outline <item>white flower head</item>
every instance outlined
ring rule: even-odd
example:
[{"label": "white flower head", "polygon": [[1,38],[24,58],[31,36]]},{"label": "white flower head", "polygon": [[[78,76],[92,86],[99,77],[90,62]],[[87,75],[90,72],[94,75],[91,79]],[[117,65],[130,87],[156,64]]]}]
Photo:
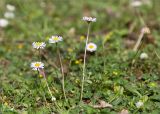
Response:
[{"label": "white flower head", "polygon": [[141,52],[140,59],[148,59],[148,54],[143,52],[142,54]]},{"label": "white flower head", "polygon": [[53,101],[56,101],[56,99],[53,95],[51,100]]},{"label": "white flower head", "polygon": [[32,70],[36,70],[43,69],[44,68],[44,64],[41,62],[32,62],[31,65]]},{"label": "white flower head", "polygon": [[134,7],[140,7],[142,4],[142,2],[138,0],[134,0],[131,2],[131,6]]},{"label": "white flower head", "polygon": [[45,45],[46,46],[45,42],[33,42],[32,44],[33,48],[38,49],[44,49]]},{"label": "white flower head", "polygon": [[93,43],[88,43],[86,48],[88,52],[89,51],[92,52],[96,51],[97,47],[97,45]]},{"label": "white flower head", "polygon": [[13,19],[15,16],[16,15],[12,12],[7,11],[7,12],[4,13],[4,17],[9,19]]},{"label": "white flower head", "polygon": [[142,33],[149,34],[151,33],[149,28],[147,27],[143,27],[141,30]]},{"label": "white flower head", "polygon": [[7,10],[13,12],[11,11],[15,11],[15,6],[11,5],[12,4],[7,4],[6,6]]},{"label": "white flower head", "polygon": [[140,108],[145,104],[141,101],[140,101],[136,103],[135,104],[137,108]]},{"label": "white flower head", "polygon": [[51,36],[51,38],[49,38],[49,43],[56,43],[62,41],[64,39],[60,36]]},{"label": "white flower head", "polygon": [[1,28],[8,26],[9,23],[8,20],[7,20],[3,18],[1,18],[0,21],[0,27],[3,27]]},{"label": "white flower head", "polygon": [[84,16],[82,20],[89,22],[96,22],[96,18],[88,17],[85,16],[85,18]]}]

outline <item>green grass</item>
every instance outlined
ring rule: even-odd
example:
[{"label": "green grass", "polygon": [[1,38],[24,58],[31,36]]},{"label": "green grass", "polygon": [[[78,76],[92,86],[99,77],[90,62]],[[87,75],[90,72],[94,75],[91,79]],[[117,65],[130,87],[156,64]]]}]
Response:
[{"label": "green grass", "polygon": [[[57,109],[51,99],[45,83],[44,79],[39,77],[35,71],[30,68],[30,63],[33,61],[38,61],[38,52],[32,48],[32,42],[37,41],[45,41],[47,44],[46,48],[42,51],[42,60],[45,64],[45,71],[47,76],[47,80],[51,89],[52,93],[56,98],[56,102],[59,106],[61,110],[61,114],[116,114],[123,109],[127,109],[132,114],[160,114],[160,61],[156,53],[160,56],[160,35],[159,31],[160,25],[159,4],[159,0],[153,0],[150,5],[144,5],[137,9],[151,31],[151,35],[145,35],[142,45],[137,53],[132,51],[133,46],[125,42],[127,41],[136,42],[141,29],[144,25],[140,21],[134,9],[129,4],[129,0],[61,0],[45,0],[45,7],[42,7],[42,0],[0,0],[0,18],[3,18],[3,15],[6,10],[6,4],[13,4],[16,8],[14,19],[9,20],[10,24],[5,28],[0,28],[0,110],[0,114],[51,114],[51,112],[58,113]],[[87,53],[86,70],[86,79],[84,87],[83,103],[79,103],[80,91],[82,75],[83,58],[85,41],[82,37],[86,38],[87,26],[86,22],[82,21],[82,16],[90,15],[97,18],[97,21],[91,25],[91,32],[89,40],[97,44],[98,47],[95,53]],[[68,99],[68,103],[65,102],[61,87],[61,75],[56,50],[56,46],[48,43],[48,38],[53,35],[63,35],[64,41],[58,44],[61,52],[65,71],[65,83],[66,95]],[[99,99],[113,105],[113,108],[94,109],[91,105],[98,104]],[[139,57],[142,52],[148,53],[149,58],[145,60],[141,60]],[[139,109],[134,104],[140,100],[144,101],[144,106]],[[131,26],[133,26],[133,31],[129,32]],[[131,64],[133,59],[135,59],[135,63]],[[79,63],[75,64],[77,60]]]}]

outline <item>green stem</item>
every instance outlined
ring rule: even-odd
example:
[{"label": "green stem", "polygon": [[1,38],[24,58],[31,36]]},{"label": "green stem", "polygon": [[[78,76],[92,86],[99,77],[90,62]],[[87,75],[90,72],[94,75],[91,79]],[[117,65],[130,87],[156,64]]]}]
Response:
[{"label": "green stem", "polygon": [[136,109],[133,113],[133,114],[137,114],[137,113],[139,110],[140,109]]},{"label": "green stem", "polygon": [[39,59],[41,63],[41,51],[42,50],[38,49],[39,55]]},{"label": "green stem", "polygon": [[105,51],[104,47],[105,47],[103,42],[102,41],[102,45],[103,57],[103,71],[105,74],[105,69],[106,63],[105,65],[106,62],[105,58],[104,54],[105,56]]},{"label": "green stem", "polygon": [[159,60],[160,58],[160,57],[156,51],[155,49],[155,53],[158,58]]},{"label": "green stem", "polygon": [[[47,87],[48,90],[51,96],[51,97],[52,102],[55,97],[53,96],[49,87],[49,85],[46,78],[45,73],[43,76],[45,80]],[[41,50],[40,49],[38,50],[39,54],[39,59],[41,63]],[[55,101],[54,102],[54,103],[58,110],[60,110],[59,106],[57,105]],[[44,94],[44,98],[47,104],[46,96],[45,98],[45,92]],[[40,85],[41,89],[43,89],[43,90],[45,89],[41,86]],[[38,72],[38,76],[40,74],[38,70],[37,69]],[[41,83],[41,80],[40,81]],[[50,108],[50,107],[49,106],[49,108]]]},{"label": "green stem", "polygon": [[132,61],[131,66],[132,68],[134,64],[136,59],[135,59],[140,51],[141,45],[142,47],[143,42],[141,42],[134,56],[134,58],[133,56],[131,63]]},{"label": "green stem", "polygon": [[49,85],[45,76],[43,76],[45,80],[47,87],[48,90],[50,95],[51,95],[52,100],[55,98],[52,94],[51,89],[50,91]]},{"label": "green stem", "polygon": [[140,23],[143,25],[141,26],[146,26],[146,24],[138,9],[135,9],[135,11],[137,15],[137,18],[138,16]]},{"label": "green stem", "polygon": [[60,52],[58,46],[58,44],[56,42],[57,52],[60,64],[62,77],[62,87],[63,95],[65,99],[66,102],[67,100],[65,90],[64,77],[64,71],[62,62]]},{"label": "green stem", "polygon": [[[45,74],[43,77],[44,77],[47,87],[48,90],[51,97],[52,102],[53,100],[54,99],[56,98],[52,95],[51,89],[50,91],[49,85],[47,81]],[[54,100],[53,104],[54,103],[58,110],[60,110],[60,109],[56,102]]]},{"label": "green stem", "polygon": [[[47,104],[46,96],[45,95],[45,91],[44,93],[45,90],[43,86],[40,86],[40,87],[43,92],[43,96],[46,103]],[[42,82],[39,78],[41,85],[42,83]],[[49,107],[50,112],[51,110],[50,105]]]},{"label": "green stem", "polygon": [[80,103],[82,101],[83,95],[84,84],[85,76],[85,72],[86,60],[87,48],[86,48],[88,43],[89,35],[90,27],[90,23],[88,23],[88,26],[87,37],[85,45],[85,49],[84,58],[83,68],[82,81],[81,87],[80,98]]}]

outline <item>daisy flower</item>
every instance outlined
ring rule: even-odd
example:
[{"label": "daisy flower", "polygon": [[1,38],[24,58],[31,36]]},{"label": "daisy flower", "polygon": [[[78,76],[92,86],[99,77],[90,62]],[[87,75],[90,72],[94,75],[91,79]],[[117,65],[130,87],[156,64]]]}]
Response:
[{"label": "daisy flower", "polygon": [[137,108],[139,108],[143,106],[145,104],[141,101],[140,101],[136,103],[135,104]]},{"label": "daisy flower", "polygon": [[0,21],[0,27],[5,27],[9,24],[8,20],[1,18]]},{"label": "daisy flower", "polygon": [[64,39],[60,36],[53,36],[49,39],[49,43],[56,43],[62,41]]},{"label": "daisy flower", "polygon": [[97,47],[97,45],[93,43],[88,43],[86,48],[88,52],[89,50],[91,52],[96,51]]},{"label": "daisy flower", "polygon": [[88,17],[85,16],[85,18],[84,16],[82,20],[89,22],[96,22],[96,18]]},{"label": "daisy flower", "polygon": [[148,54],[146,53],[141,53],[140,58],[141,59],[148,59]]},{"label": "daisy flower", "polygon": [[15,11],[15,6],[11,5],[12,4],[7,4],[6,6],[7,10],[13,12],[11,11]]},{"label": "daisy flower", "polygon": [[142,33],[149,34],[151,33],[149,28],[147,27],[143,27],[141,31]]},{"label": "daisy flower", "polygon": [[53,95],[51,100],[53,101],[56,101],[56,99]]},{"label": "daisy flower", "polygon": [[13,12],[8,12],[8,11],[4,13],[4,17],[9,19],[13,19],[15,16]]},{"label": "daisy flower", "polygon": [[32,70],[36,70],[43,69],[44,68],[44,64],[41,62],[32,62],[31,65]]},{"label": "daisy flower", "polygon": [[44,49],[45,45],[46,46],[45,42],[33,42],[32,44],[33,48],[38,49]]},{"label": "daisy flower", "polygon": [[138,0],[135,0],[131,2],[131,6],[134,7],[140,7],[142,4],[142,2]]}]

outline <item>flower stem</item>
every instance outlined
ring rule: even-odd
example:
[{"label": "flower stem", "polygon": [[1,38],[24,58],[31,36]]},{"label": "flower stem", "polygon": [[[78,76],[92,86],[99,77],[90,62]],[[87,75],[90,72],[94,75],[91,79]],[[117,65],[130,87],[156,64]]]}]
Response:
[{"label": "flower stem", "polygon": [[[48,90],[51,97],[52,102],[54,98],[55,100],[55,98],[52,94],[51,89],[50,91],[49,85],[47,81],[46,76],[44,72],[43,70],[43,76],[45,80],[47,87]],[[39,54],[39,59],[41,62],[41,50],[40,49],[38,50]],[[58,111],[60,110],[60,109],[56,102],[54,102],[55,106],[56,106]],[[40,75],[40,71],[41,69],[38,70],[38,75]],[[45,93],[44,96],[45,100],[47,103],[45,95]],[[42,85],[41,88],[43,89]]]},{"label": "flower stem", "polygon": [[136,43],[133,49],[133,51],[135,51],[136,52],[139,46],[144,35],[144,32],[140,32],[142,33],[140,34]]},{"label": "flower stem", "polygon": [[83,68],[82,81],[81,87],[80,98],[80,103],[82,101],[83,93],[84,86],[85,74],[86,58],[87,50],[86,46],[87,47],[89,36],[90,27],[90,23],[88,23],[87,37],[85,47],[84,59]]},{"label": "flower stem", "polygon": [[105,57],[105,45],[106,44],[102,43],[102,47],[103,57],[103,72],[105,73],[106,62]]},{"label": "flower stem", "polygon": [[65,99],[66,102],[67,100],[65,91],[64,78],[64,71],[62,62],[60,52],[58,46],[58,44],[56,42],[57,52],[58,56],[61,69],[62,79],[62,87],[63,95]]},{"label": "flower stem", "polygon": [[51,97],[51,100],[55,102],[54,103],[58,110],[60,110],[59,106],[57,104],[54,100],[55,99],[56,100],[54,96],[53,96],[51,91],[49,87],[49,85],[46,78],[45,73],[44,73],[43,77],[44,77],[47,87],[48,90]]},{"label": "flower stem", "polygon": [[155,49],[155,53],[158,58],[159,60],[160,58],[160,57],[156,51]]},{"label": "flower stem", "polygon": [[[40,88],[43,92],[43,96],[46,104],[44,105],[47,106],[47,100],[45,94],[44,90],[45,92],[45,88],[41,85]],[[49,105],[49,110],[51,110],[51,107]],[[39,78],[41,84],[42,84],[42,82]]]},{"label": "flower stem", "polygon": [[41,63],[41,50],[40,49],[38,50],[39,54],[39,59]]},{"label": "flower stem", "polygon": [[[139,46],[144,35],[144,32],[141,31],[141,34],[140,34],[136,43],[133,49],[133,51],[135,51],[136,52]],[[135,9],[135,12],[137,16],[139,19],[139,20],[142,25],[143,26],[147,26],[145,22],[138,9]]]},{"label": "flower stem", "polygon": [[140,13],[139,9],[135,9],[135,12],[140,22],[143,26],[146,26],[146,24],[143,18]]},{"label": "flower stem", "polygon": [[54,98],[49,87],[47,80],[45,76],[43,76],[45,80],[47,87],[48,90],[50,94],[52,99]]}]

